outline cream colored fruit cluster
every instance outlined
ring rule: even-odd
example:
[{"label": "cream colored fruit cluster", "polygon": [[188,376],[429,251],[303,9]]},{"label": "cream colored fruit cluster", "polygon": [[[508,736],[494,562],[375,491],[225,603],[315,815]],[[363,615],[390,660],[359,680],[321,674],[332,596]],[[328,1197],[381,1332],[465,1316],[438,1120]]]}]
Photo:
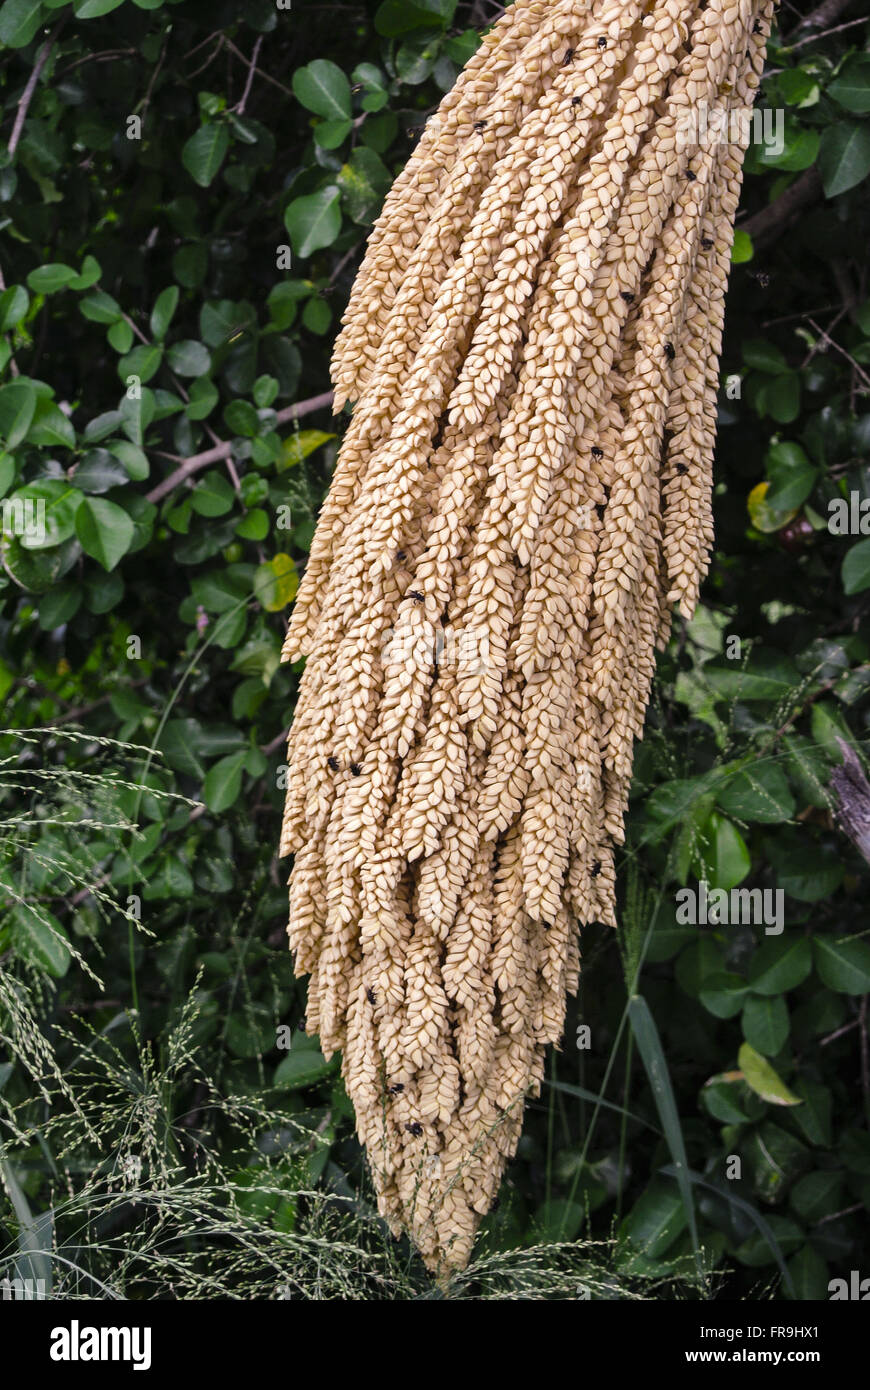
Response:
[{"label": "cream colored fruit cluster", "polygon": [[657,649],[667,641],[672,604],[691,615],[712,546],[711,477],[723,308],[743,148],[686,139],[687,115],[752,105],[774,0],[514,0],[428,123],[372,231],[333,355],[336,408],[355,402],[283,649],[284,660],[308,656],[287,753],[290,771],[280,853],[292,853],[289,935],[298,973],[310,973],[307,1025],[329,1054],[338,1049],[384,1216],[394,1231],[408,1230],[430,1268],[442,1275],[463,1266],[519,1137],[524,1099],[539,1091],[546,1045],[560,1041],[567,994],[578,988],[580,924],[614,922],[614,845],[621,843],[635,739],[641,735]]}]

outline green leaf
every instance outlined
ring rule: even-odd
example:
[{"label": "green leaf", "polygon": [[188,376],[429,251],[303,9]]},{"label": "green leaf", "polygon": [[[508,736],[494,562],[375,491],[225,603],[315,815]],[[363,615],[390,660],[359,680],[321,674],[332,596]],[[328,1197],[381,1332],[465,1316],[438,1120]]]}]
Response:
[{"label": "green leaf", "polygon": [[37,392],[29,382],[14,381],[0,387],[0,436],[8,449],[13,449],[25,439],[31,424],[37,403]]},{"label": "green leaf", "polygon": [[250,402],[240,399],[229,402],[222,415],[228,428],[235,435],[252,438],[258,434],[260,429],[260,421],[255,408]]},{"label": "green leaf", "polygon": [[701,1093],[701,1100],[710,1115],[722,1124],[731,1125],[748,1122],[750,1117],[742,1103],[739,1081],[728,1079],[724,1076],[717,1076],[710,1079],[703,1087]]},{"label": "green leaf", "polygon": [[213,382],[206,377],[201,377],[192,383],[189,392],[189,402],[185,409],[185,413],[188,419],[195,421],[207,418],[217,404],[219,397],[218,391]]},{"label": "green leaf", "polygon": [[847,595],[851,595],[862,592],[870,587],[870,537],[858,542],[849,549],[844,556],[841,567],[841,574],[844,590]]},{"label": "green leaf", "polygon": [[195,600],[209,613],[225,613],[237,608],[244,603],[250,591],[250,582],[247,577],[250,573],[252,566],[240,567],[222,571],[216,570],[194,577],[191,586]]},{"label": "green leaf", "polygon": [[147,457],[143,451],[131,442],[123,440],[112,440],[107,446],[112,455],[120,460],[123,465],[128,477],[134,481],[142,481],[148,478],[150,473],[150,465]]},{"label": "green leaf", "polygon": [[146,383],[155,375],[161,363],[164,349],[161,343],[141,344],[136,347],[118,362],[118,374],[122,381],[126,382],[128,377],[132,375],[137,376],[142,384]]},{"label": "green leaf", "polygon": [[211,122],[202,126],[185,144],[182,150],[182,163],[197,184],[204,188],[209,186],[219,170],[228,150],[230,139],[228,130],[225,124],[218,122]]},{"label": "green leaf", "polygon": [[76,513],[76,533],[84,551],[99,562],[108,571],[112,570],[131,546],[134,536],[134,524],[127,512],[116,504],[107,500],[85,497]]},{"label": "green leaf", "polygon": [[80,301],[79,308],[83,315],[91,321],[106,324],[112,324],[122,317],[122,311],[120,306],[114,298],[101,290],[97,290]]},{"label": "green leaf", "polygon": [[309,110],[330,121],[348,121],[351,116],[351,90],[349,81],[342,70],[334,63],[325,59],[316,59],[307,66],[297,69],[292,78],[292,89],[298,100]]},{"label": "green leaf", "polygon": [[704,675],[719,699],[750,701],[757,700],[776,701],[789,694],[800,682],[800,675],[793,663],[788,657],[777,651],[756,647],[751,652],[745,664],[734,662],[725,663],[713,662],[704,665]]},{"label": "green leaf", "polygon": [[304,258],[311,256],[315,251],[331,245],[337,237],[341,228],[340,189],[334,185],[328,185],[316,193],[294,199],[288,206],[283,216],[295,253]]},{"label": "green leaf", "polygon": [[688,1178],[688,1163],[679,1115],[669,1073],[657,1027],[645,999],[637,994],[629,999],[628,1009],[630,1022],[653,1093],[662,1126],[675,1169],[678,1189],[684,1216],[684,1223],[688,1224],[697,1266],[700,1273],[700,1252],[693,1194]]},{"label": "green leaf", "polygon": [[181,377],[204,377],[211,365],[211,354],[204,343],[197,342],[195,338],[182,338],[181,342],[173,343],[167,354],[167,360],[172,370]]},{"label": "green leaf", "polygon": [[742,1027],[744,1038],[759,1053],[773,1057],[780,1051],[788,1036],[790,1024],[786,1003],[780,995],[769,997],[758,995],[750,995],[745,1004],[742,1016]]},{"label": "green leaf", "polygon": [[112,487],[125,484],[130,478],[121,461],[106,449],[100,448],[88,452],[76,467],[74,476],[76,486],[85,493],[96,494],[106,493]]},{"label": "green leaf", "polygon": [[750,234],[737,227],[734,232],[731,254],[731,263],[740,264],[753,260],[754,249]]},{"label": "green leaf", "polygon": [[91,288],[99,279],[102,273],[101,266],[92,255],[88,255],[83,259],[81,270],[70,284],[71,288],[78,292]]},{"label": "green leaf", "polygon": [[747,992],[747,985],[741,977],[733,973],[715,972],[704,980],[699,996],[701,1002],[709,1012],[720,1018],[729,1018],[741,1011]]},{"label": "green leaf", "polygon": [[742,344],[742,351],[743,359],[747,366],[762,372],[772,374],[778,374],[788,370],[788,365],[780,349],[765,339],[749,339]]},{"label": "green leaf", "polygon": [[[788,1218],[772,1215],[766,1220],[778,1250],[787,1255],[796,1250],[804,1241],[804,1235],[800,1227]],[[753,1234],[740,1245],[736,1252],[737,1258],[744,1264],[750,1267],[760,1267],[774,1263],[775,1257],[766,1238],[760,1234]]]},{"label": "green leaf", "polygon": [[70,539],[75,533],[75,516],[83,498],[82,492],[64,479],[41,479],[29,484],[13,493],[10,502],[20,500],[24,503],[30,502],[30,517],[36,524],[19,534],[19,541],[24,549],[32,551],[55,547]]},{"label": "green leaf", "polygon": [[776,885],[799,902],[817,902],[827,897],[837,888],[843,877],[842,860],[830,846],[822,847],[800,836],[786,838],[782,831],[777,838],[767,843],[767,856],[774,870]]},{"label": "green leaf", "polygon": [[68,287],[77,277],[77,272],[70,266],[60,263],[49,263],[34,269],[27,277],[27,284],[34,293],[50,294]]},{"label": "green leaf", "polygon": [[794,1298],[799,1301],[814,1301],[819,1302],[828,1299],[829,1268],[826,1262],[809,1244],[805,1244],[788,1260],[788,1270],[794,1286]]},{"label": "green leaf", "polygon": [[733,822],[713,811],[699,833],[693,860],[693,866],[696,877],[707,881],[710,887],[729,890],[741,882],[751,869],[751,856],[740,832]]},{"label": "green leaf", "polygon": [[40,26],[43,10],[40,0],[5,0],[0,11],[0,44],[13,48],[22,48],[31,43]]},{"label": "green leaf", "polygon": [[253,588],[259,603],[269,612],[279,612],[295,598],[299,583],[298,573],[294,562],[289,555],[279,553],[271,560],[259,566],[254,577]]},{"label": "green leaf", "polygon": [[281,447],[281,459],[278,465],[278,470],[283,471],[289,468],[296,466],[325,443],[337,436],[318,430],[300,430],[283,441]]},{"label": "green leaf", "polygon": [[155,414],[156,406],[154,394],[146,387],[138,397],[129,397],[125,395],[121,402],[120,409],[123,431],[135,445],[140,446],[144,443],[144,435]]},{"label": "green leaf", "polygon": [[261,509],[254,509],[247,514],[235,528],[236,535],[243,539],[258,541],[265,539],[269,531],[269,516],[267,512]]},{"label": "green leaf", "polygon": [[178,303],[180,291],[176,285],[171,285],[161,292],[156,301],[150,317],[150,328],[152,336],[158,340],[162,340],[165,336]]},{"label": "green leaf", "polygon": [[[792,423],[798,416],[800,408],[800,378],[798,372],[788,372],[778,376],[764,387],[764,408],[777,422],[784,424]],[[779,496],[770,505],[783,506]]]},{"label": "green leaf", "polygon": [[27,436],[28,443],[45,446],[71,448],[75,447],[75,431],[69,418],[48,397],[40,397],[37,401],[32,420]]},{"label": "green leaf", "polygon": [[[817,475],[817,471],[799,444],[784,442],[773,445],[767,454],[767,470],[770,486],[765,500],[773,508],[784,511],[800,507],[812,491]],[[793,374],[789,374],[779,380],[789,380]]]},{"label": "green leaf", "polygon": [[796,1213],[805,1221],[814,1224],[837,1211],[843,1187],[843,1173],[833,1170],[824,1170],[806,1174],[796,1182],[790,1193],[790,1204]]},{"label": "green leaf", "polygon": [[77,19],[88,19],[100,17],[119,7],[123,0],[74,0],[74,9]]},{"label": "green leaf", "polygon": [[332,150],[338,148],[352,131],[353,125],[349,119],[339,121],[321,121],[314,128],[314,138],[318,146],[326,150]]},{"label": "green leaf", "polygon": [[870,171],[870,125],[855,122],[841,122],[826,128],[822,136],[818,160],[825,196],[831,198],[847,191],[863,181]]},{"label": "green leaf", "polygon": [[145,873],[142,894],[146,900],[171,900],[189,898],[193,896],[194,888],[193,878],[185,862],[177,855],[170,854],[161,860],[156,871]]},{"label": "green leaf", "polygon": [[62,978],[68,970],[71,958],[69,949],[67,932],[55,916],[43,907],[37,909],[27,903],[16,903],[11,914],[12,943],[17,953],[30,964],[57,978]]},{"label": "green leaf", "polygon": [[366,225],[373,221],[388,190],[391,180],[389,171],[374,150],[359,146],[343,166],[338,176],[337,183],[351,219],[357,224]]},{"label": "green leaf", "polygon": [[622,1226],[622,1235],[651,1259],[657,1258],[664,1254],[686,1227],[686,1209],[678,1187],[674,1183],[659,1179],[654,1179],[637,1200]]},{"label": "green leaf", "polygon": [[375,27],[378,33],[386,37],[391,37],[409,32],[415,29],[430,27],[446,29],[450,26],[456,7],[457,0],[383,0],[375,14]]},{"label": "green leaf", "polygon": [[0,332],[5,332],[19,324],[26,314],[30,303],[30,298],[23,286],[19,285],[13,285],[6,289],[0,296]]},{"label": "green leaf", "polygon": [[738,1065],[747,1083],[753,1091],[765,1101],[772,1104],[794,1106],[802,1104],[801,1100],[791,1092],[767,1060],[756,1051],[747,1041],[741,1045],[738,1055]]},{"label": "green leaf", "polygon": [[790,819],[795,813],[795,804],[784,774],[779,766],[773,763],[759,763],[738,772],[717,796],[717,803],[723,811],[739,819],[770,823],[775,823]]},{"label": "green leaf", "polygon": [[273,1080],[274,1085],[290,1091],[301,1089],[314,1084],[335,1070],[335,1057],[328,1062],[317,1047],[298,1047],[294,1046],[276,1067]]},{"label": "green leaf", "polygon": [[827,95],[832,96],[837,103],[852,112],[860,114],[870,112],[870,55],[861,52],[849,58],[836,78],[827,86]]},{"label": "green leaf", "polygon": [[859,939],[844,939],[823,935],[813,938],[813,951],[816,969],[823,983],[829,988],[839,993],[862,995],[870,992],[870,945]]},{"label": "green leaf", "polygon": [[198,514],[209,517],[225,515],[232,507],[236,499],[236,495],[232,486],[223,474],[215,470],[209,470],[196,485],[190,497],[192,507]]},{"label": "green leaf", "polygon": [[240,750],[221,759],[210,769],[203,783],[203,799],[212,812],[219,813],[224,811],[234,804],[240,794],[242,785],[242,776],[247,755],[247,750]]},{"label": "green leaf", "polygon": [[756,950],[750,962],[748,982],[754,993],[762,995],[776,995],[796,987],[806,979],[812,968],[812,950],[807,937],[768,939]]},{"label": "green leaf", "polygon": [[128,353],[133,344],[134,336],[132,326],[125,320],[120,320],[111,324],[107,333],[107,339],[111,347],[120,355]]}]

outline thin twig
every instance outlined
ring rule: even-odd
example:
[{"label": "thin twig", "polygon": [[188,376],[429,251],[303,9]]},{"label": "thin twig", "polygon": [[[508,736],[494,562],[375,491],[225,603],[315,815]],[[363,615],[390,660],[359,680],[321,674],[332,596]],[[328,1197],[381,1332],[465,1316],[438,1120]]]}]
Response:
[{"label": "thin twig", "polygon": [[822,190],[821,177],[814,165],[807,170],[772,203],[738,224],[741,230],[748,233],[758,248],[777,238],[784,231],[803,208],[814,202]]},{"label": "thin twig", "polygon": [[848,352],[843,347],[830,337],[828,333],[819,326],[814,319],[808,317],[808,321],[815,330],[820,333],[827,343],[844,357],[851,365],[869,388],[870,386],[870,377]]},{"label": "thin twig", "polygon": [[272,740],[268,744],[260,746],[260,751],[266,756],[270,756],[282,743],[286,741],[290,731],[288,726]]},{"label": "thin twig", "polygon": [[38,54],[33,68],[18,104],[14,123],[8,146],[8,153],[10,157],[14,154],[21,137],[28,110],[32,101],[38,82],[55,42],[66,22],[67,15],[64,14],[43,44]]},{"label": "thin twig", "polygon": [[[276,87],[289,97],[293,97],[293,91],[266,72],[258,69],[256,73],[256,76]],[[250,66],[250,62],[241,50],[228,38],[224,35],[224,40],[228,49],[244,63]]]},{"label": "thin twig", "polygon": [[870,22],[866,16],[829,29],[821,33],[810,36],[801,40],[794,44],[787,47],[786,51],[792,52],[808,44],[817,42],[836,34],[852,28],[860,24],[865,24]]},{"label": "thin twig", "polygon": [[244,113],[256,70],[259,53],[263,40],[263,36],[259,35],[255,43],[251,58],[248,64],[248,71],[241,99],[232,110],[241,117]]},{"label": "thin twig", "polygon": [[[188,458],[171,474],[146,495],[148,501],[156,503],[171,492],[191,475],[217,461],[228,458],[233,450],[230,442],[224,442],[210,449]],[[282,424],[331,405],[333,400],[333,393],[328,391],[284,409],[276,414],[275,424]]]}]

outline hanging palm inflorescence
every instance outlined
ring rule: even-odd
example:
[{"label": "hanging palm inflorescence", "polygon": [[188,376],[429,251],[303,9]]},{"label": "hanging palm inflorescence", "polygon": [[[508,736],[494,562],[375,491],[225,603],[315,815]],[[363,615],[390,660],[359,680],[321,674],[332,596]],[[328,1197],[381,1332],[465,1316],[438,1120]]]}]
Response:
[{"label": "hanging palm inflorescence", "polygon": [[355,402],[284,646],[284,660],[308,656],[289,744],[289,780],[280,853],[293,853],[289,933],[298,973],[310,973],[307,1024],[328,1054],[338,1049],[384,1215],[394,1230],[408,1229],[431,1269],[461,1268],[519,1137],[524,1098],[538,1093],[546,1045],[560,1041],[567,996],[579,983],[578,925],[614,922],[614,847],[622,841],[635,738],[641,735],[656,653],[668,638],[673,603],[691,615],[711,549],[711,476],[724,297],[740,179],[748,111],[760,78],[774,0],[515,0],[447,94],[385,202],[352,293],[332,362],[337,404]]}]

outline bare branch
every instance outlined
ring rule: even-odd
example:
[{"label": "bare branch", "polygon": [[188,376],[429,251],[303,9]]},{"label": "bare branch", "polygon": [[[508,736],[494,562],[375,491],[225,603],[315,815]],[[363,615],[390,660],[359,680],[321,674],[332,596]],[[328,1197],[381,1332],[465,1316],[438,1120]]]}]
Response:
[{"label": "bare branch", "polygon": [[66,21],[68,15],[64,14],[43,44],[37,56],[34,66],[19,100],[14,123],[8,146],[8,152],[10,156],[14,155],[20,140],[27,114],[40,77],[56,40]]},{"label": "bare branch", "polygon": [[757,247],[761,247],[775,240],[792,222],[803,209],[815,201],[822,191],[821,177],[814,166],[805,171],[781,196],[768,206],[738,224],[740,229],[748,233]]},{"label": "bare branch", "polygon": [[[232,452],[231,442],[223,442],[210,449],[189,457],[171,474],[147,494],[147,501],[158,502],[193,474],[215,462],[228,458]],[[275,423],[280,424],[302,417],[315,411],[333,405],[333,391],[328,391],[277,412]]]}]

